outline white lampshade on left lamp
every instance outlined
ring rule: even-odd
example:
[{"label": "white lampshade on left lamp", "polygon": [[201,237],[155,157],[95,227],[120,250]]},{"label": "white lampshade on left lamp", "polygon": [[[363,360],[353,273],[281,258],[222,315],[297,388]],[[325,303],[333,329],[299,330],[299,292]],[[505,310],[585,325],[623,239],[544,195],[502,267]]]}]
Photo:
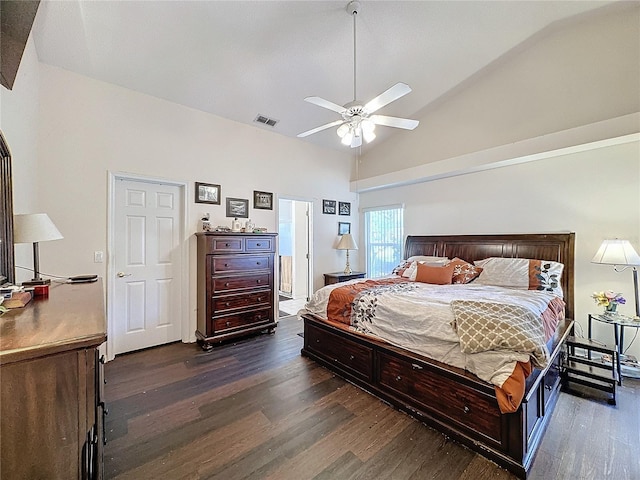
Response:
[{"label": "white lampshade on left lamp", "polygon": [[56,240],[64,238],[47,214],[43,213],[35,214],[22,214],[14,215],[14,243],[33,243],[34,278],[28,282],[24,282],[23,285],[46,285],[50,283],[49,279],[42,279],[39,272],[39,242]]},{"label": "white lampshade on left lamp", "polygon": [[351,274],[352,272],[349,261],[349,250],[357,250],[358,248],[351,234],[343,234],[340,240],[335,248],[339,250],[346,250],[346,266],[344,272],[346,274]]}]

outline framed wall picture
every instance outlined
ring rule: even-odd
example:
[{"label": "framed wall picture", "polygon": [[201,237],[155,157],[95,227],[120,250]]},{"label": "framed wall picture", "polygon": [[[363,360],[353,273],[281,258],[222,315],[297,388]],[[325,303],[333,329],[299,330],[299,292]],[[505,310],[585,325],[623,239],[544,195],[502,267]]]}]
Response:
[{"label": "framed wall picture", "polygon": [[257,191],[253,191],[254,199],[253,197],[254,205],[253,209],[258,209],[273,210],[273,193],[267,192]]},{"label": "framed wall picture", "polygon": [[348,222],[338,222],[338,235],[350,234],[350,228],[351,224]]},{"label": "framed wall picture", "polygon": [[323,214],[335,214],[336,212],[336,201],[334,200],[323,200]]},{"label": "framed wall picture", "polygon": [[347,215],[347,216],[351,214],[351,206],[349,202],[339,202],[338,206],[339,214],[340,215]]},{"label": "framed wall picture", "polygon": [[221,202],[221,186],[216,184],[203,183],[199,182],[195,182],[195,202],[198,203],[217,204],[218,206]]},{"label": "framed wall picture", "polygon": [[231,198],[227,197],[226,200],[226,217],[248,218],[249,201],[246,199]]}]

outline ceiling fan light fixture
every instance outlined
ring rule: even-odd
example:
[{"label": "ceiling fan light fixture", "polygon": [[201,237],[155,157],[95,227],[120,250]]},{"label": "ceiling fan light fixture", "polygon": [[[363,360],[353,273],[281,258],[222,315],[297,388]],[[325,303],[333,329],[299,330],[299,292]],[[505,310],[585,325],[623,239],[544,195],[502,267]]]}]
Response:
[{"label": "ceiling fan light fixture", "polygon": [[346,135],[349,130],[349,124],[345,123],[343,123],[337,130],[336,132],[339,137],[342,138]]},{"label": "ceiling fan light fixture", "polygon": [[352,145],[351,144],[354,137],[353,131],[350,129],[349,128],[347,132],[342,138],[341,143],[346,146]]}]

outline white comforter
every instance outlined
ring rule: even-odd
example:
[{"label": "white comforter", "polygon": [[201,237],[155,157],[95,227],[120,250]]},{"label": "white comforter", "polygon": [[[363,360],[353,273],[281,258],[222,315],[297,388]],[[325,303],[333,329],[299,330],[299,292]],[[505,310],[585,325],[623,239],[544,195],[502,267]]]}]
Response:
[{"label": "white comforter", "polygon": [[[454,315],[449,303],[453,300],[473,300],[517,305],[528,309],[539,318],[554,296],[544,292],[480,285],[434,285],[416,282],[411,282],[411,288],[390,293],[380,293],[376,295],[375,314],[364,328],[365,333],[376,336],[392,344],[447,364],[464,369],[476,375],[483,380],[500,387],[512,373],[517,361],[528,362],[530,358],[528,353],[498,350],[469,354],[465,354],[461,350],[458,336],[452,326]],[[317,291],[298,314],[311,313],[322,319],[327,319],[326,309],[331,291],[345,283],[324,287]],[[359,326],[358,330],[363,332],[363,327]]]}]

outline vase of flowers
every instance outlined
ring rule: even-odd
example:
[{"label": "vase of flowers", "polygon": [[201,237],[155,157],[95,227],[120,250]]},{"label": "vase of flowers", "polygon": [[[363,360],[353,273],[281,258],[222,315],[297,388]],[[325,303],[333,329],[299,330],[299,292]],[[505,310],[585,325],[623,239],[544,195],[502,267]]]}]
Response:
[{"label": "vase of flowers", "polygon": [[605,315],[616,315],[617,306],[620,304],[625,304],[626,302],[625,298],[623,297],[621,293],[616,293],[612,291],[604,291],[600,292],[594,292],[592,297],[598,306],[605,306]]}]

